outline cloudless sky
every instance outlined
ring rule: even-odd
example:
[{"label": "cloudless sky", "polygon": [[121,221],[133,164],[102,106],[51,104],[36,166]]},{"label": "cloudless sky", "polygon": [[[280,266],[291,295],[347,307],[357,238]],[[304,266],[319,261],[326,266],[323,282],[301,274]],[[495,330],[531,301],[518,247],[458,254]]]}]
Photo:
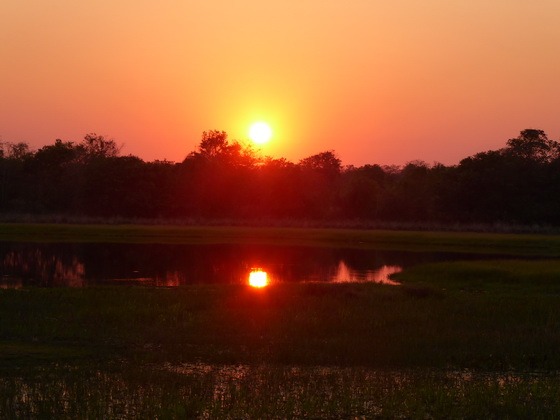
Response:
[{"label": "cloudless sky", "polygon": [[34,150],[59,138],[65,141],[80,141],[86,133],[95,132],[124,143],[123,153],[136,155],[146,160],[165,159],[180,161],[198,145],[203,130],[227,130],[231,139],[246,140],[251,122],[268,121],[275,135],[261,153],[294,161],[333,148],[345,164],[403,164],[414,159],[452,164],[474,153],[500,147],[525,128],[541,128],[554,140],[560,135],[560,1],[556,0],[202,0],[0,0],[0,141],[29,142]]}]

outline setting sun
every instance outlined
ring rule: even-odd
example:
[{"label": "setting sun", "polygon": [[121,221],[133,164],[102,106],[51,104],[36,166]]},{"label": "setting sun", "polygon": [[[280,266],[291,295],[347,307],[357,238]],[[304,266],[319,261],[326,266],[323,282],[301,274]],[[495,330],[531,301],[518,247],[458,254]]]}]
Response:
[{"label": "setting sun", "polygon": [[249,138],[254,142],[258,144],[263,144],[269,141],[272,135],[272,131],[270,127],[267,123],[262,122],[258,122],[251,125],[249,132]]},{"label": "setting sun", "polygon": [[267,273],[261,270],[257,270],[259,271],[252,271],[249,275],[249,284],[250,286],[260,288],[268,285]]}]

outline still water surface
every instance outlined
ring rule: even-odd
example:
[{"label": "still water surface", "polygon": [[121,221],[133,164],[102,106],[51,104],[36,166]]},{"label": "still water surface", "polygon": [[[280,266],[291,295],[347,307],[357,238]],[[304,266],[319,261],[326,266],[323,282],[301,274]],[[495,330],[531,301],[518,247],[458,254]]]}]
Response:
[{"label": "still water surface", "polygon": [[57,243],[59,244],[0,242],[0,287],[44,287],[67,286],[74,287],[115,284],[142,284],[147,286],[170,287],[198,284],[249,284],[259,287],[280,282],[373,282],[397,285],[389,276],[413,265],[431,262],[473,259],[481,259],[480,255],[449,253],[391,251],[262,245],[234,245],[230,244],[198,245]]}]

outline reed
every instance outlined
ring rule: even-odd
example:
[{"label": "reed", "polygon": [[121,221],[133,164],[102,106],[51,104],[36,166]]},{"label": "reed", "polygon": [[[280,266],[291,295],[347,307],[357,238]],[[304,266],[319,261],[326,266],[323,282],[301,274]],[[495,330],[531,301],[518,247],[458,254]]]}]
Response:
[{"label": "reed", "polygon": [[83,418],[170,419],[188,418],[215,419],[275,419],[298,418],[333,419],[362,418],[395,419],[456,418],[467,419],[490,418],[555,418],[560,409],[558,394],[560,379],[557,375],[543,375],[489,372],[391,371],[356,368],[336,369],[325,367],[184,364],[180,365],[148,366],[130,365],[101,367],[95,365],[69,366],[63,365],[47,369],[27,369],[3,374],[0,378],[0,416],[4,419],[29,419],[46,418],[69,419]]}]

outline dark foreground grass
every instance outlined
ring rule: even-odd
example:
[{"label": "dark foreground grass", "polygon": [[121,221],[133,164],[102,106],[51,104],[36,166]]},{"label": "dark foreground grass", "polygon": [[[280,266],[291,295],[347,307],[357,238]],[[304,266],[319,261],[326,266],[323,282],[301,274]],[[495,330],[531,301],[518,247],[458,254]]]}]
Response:
[{"label": "dark foreground grass", "polygon": [[560,318],[556,280],[560,267],[559,262],[512,262],[490,261],[422,266],[399,274],[404,286],[394,287],[369,284],[326,285],[322,284],[278,285],[258,290],[240,286],[197,286],[174,289],[153,289],[136,287],[0,290],[0,418],[15,419],[59,418],[158,419],[351,418],[554,418],[560,410],[560,340],[559,336]]},{"label": "dark foreground grass", "polygon": [[101,370],[94,366],[59,366],[48,369],[30,369],[4,374],[0,379],[0,415],[4,419],[189,419],[193,418],[214,419],[388,419],[403,418],[424,419],[428,418],[495,419],[555,419],[560,409],[558,394],[559,375],[424,371],[390,371],[355,368],[340,369],[309,367],[187,364],[139,367],[138,365],[108,366]]},{"label": "dark foreground grass", "polygon": [[242,243],[309,246],[331,246],[340,247],[421,251],[440,251],[560,257],[560,236],[546,235],[512,234],[409,231],[343,229],[260,228],[250,227],[229,227],[117,225],[15,224],[0,224],[0,241],[86,242],[123,243],[166,243],[171,244]]}]

